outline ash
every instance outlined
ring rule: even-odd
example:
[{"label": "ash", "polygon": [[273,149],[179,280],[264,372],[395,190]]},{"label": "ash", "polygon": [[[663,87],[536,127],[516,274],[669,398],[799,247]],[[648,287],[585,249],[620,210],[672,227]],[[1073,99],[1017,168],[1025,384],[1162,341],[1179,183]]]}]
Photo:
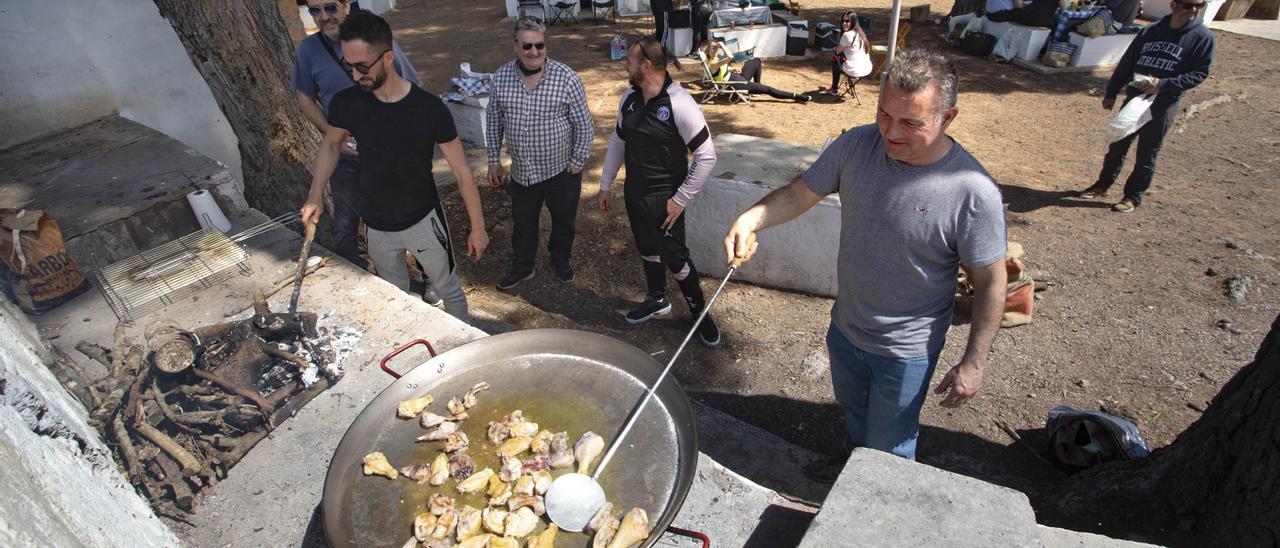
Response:
[{"label": "ash", "polygon": [[358,351],[363,332],[355,327],[330,325],[330,319],[334,317],[331,312],[318,317],[316,336],[301,338],[292,341],[275,343],[279,349],[293,353],[313,365],[300,371],[288,364],[276,363],[263,374],[258,384],[259,392],[264,396],[285,385],[295,378],[299,378],[305,387],[311,387],[323,377],[335,382],[344,375],[343,363],[350,356]]}]

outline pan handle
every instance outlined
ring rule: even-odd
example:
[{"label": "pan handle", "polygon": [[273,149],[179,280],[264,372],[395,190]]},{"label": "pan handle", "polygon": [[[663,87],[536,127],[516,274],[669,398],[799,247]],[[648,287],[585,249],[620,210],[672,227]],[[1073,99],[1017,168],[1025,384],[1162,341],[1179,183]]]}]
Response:
[{"label": "pan handle", "polygon": [[397,379],[403,375],[388,367],[387,363],[394,357],[412,347],[420,344],[425,345],[428,351],[433,358],[437,356],[437,354],[430,342],[424,339],[417,339],[397,348],[383,358],[380,362],[381,369],[388,374]]},{"label": "pan handle", "polygon": [[699,540],[702,544],[702,548],[710,548],[711,542],[708,536],[701,532],[679,528],[672,526],[668,526],[666,532]]}]

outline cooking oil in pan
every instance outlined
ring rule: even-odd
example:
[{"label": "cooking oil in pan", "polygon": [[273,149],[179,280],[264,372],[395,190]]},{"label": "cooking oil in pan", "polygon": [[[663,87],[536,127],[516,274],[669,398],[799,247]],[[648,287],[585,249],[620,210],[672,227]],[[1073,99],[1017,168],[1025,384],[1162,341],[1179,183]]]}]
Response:
[{"label": "cooking oil in pan", "polygon": [[[564,394],[525,393],[486,397],[486,391],[478,394],[479,404],[467,411],[470,417],[458,424],[470,439],[467,452],[474,460],[476,473],[490,467],[496,474],[501,464],[495,452],[497,448],[487,437],[489,421],[498,421],[513,410],[520,409],[526,421],[538,423],[540,429],[568,433],[570,446],[588,430],[605,437],[606,446],[619,425],[612,425],[602,411],[589,400]],[[468,505],[482,510],[488,506],[488,497],[483,491],[468,495],[459,494],[455,488],[458,482],[452,479],[439,487],[413,482],[396,482],[401,489],[400,521],[408,531],[416,515],[428,511],[428,501],[434,493],[441,493],[455,499],[455,509]],[[422,442],[415,444],[411,463],[430,463],[439,452],[440,442]],[[557,534],[556,546],[582,546],[589,542],[590,537],[584,533],[570,533],[562,531]],[[602,475],[600,482],[608,497],[612,492],[614,468],[609,467]],[[574,469],[550,470],[555,478]],[[539,527],[534,534],[542,531],[546,527]],[[528,458],[531,454],[527,452],[521,458]]]}]

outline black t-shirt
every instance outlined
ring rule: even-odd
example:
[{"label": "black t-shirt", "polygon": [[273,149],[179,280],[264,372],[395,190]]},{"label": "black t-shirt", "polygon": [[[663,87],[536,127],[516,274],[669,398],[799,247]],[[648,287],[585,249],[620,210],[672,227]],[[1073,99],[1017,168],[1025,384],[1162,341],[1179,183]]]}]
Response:
[{"label": "black t-shirt", "polygon": [[361,170],[360,184],[362,196],[357,207],[363,221],[371,228],[382,231],[402,231],[417,223],[439,204],[439,196],[432,173],[434,145],[454,140],[458,136],[451,114],[437,96],[411,84],[411,89],[405,97],[394,103],[385,103],[356,85],[337,93],[331,101],[328,116],[330,125],[348,130],[357,141]]}]

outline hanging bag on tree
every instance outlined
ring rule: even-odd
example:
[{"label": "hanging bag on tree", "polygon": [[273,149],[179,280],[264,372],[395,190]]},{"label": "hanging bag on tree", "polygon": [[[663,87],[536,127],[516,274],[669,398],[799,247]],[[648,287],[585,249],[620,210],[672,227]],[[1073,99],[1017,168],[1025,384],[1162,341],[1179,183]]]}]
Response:
[{"label": "hanging bag on tree", "polygon": [[1105,130],[1105,134],[1108,144],[1118,141],[1134,133],[1152,119],[1151,112],[1151,107],[1154,101],[1154,95],[1142,95],[1133,98],[1125,104],[1111,121]]},{"label": "hanging bag on tree", "polygon": [[67,253],[59,226],[53,218],[41,211],[0,209],[0,228],[4,229],[0,237],[0,289],[27,313],[43,313],[85,292],[89,286],[87,279]]}]

